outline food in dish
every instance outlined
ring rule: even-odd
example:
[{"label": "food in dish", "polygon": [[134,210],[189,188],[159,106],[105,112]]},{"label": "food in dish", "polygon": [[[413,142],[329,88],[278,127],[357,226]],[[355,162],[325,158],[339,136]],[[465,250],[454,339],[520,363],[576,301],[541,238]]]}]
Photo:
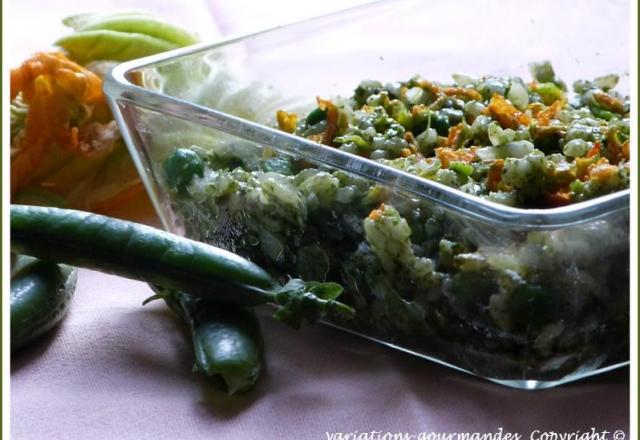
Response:
[{"label": "food in dish", "polygon": [[[620,212],[574,225],[524,229],[465,216],[425,198],[357,175],[262,147],[220,137],[188,148],[202,166],[173,185],[164,177],[174,211],[189,236],[230,249],[253,260],[279,278],[300,277],[308,281],[336,281],[347,289],[341,298],[357,310],[355,322],[333,322],[372,337],[451,363],[480,375],[499,380],[556,380],[579,370],[589,370],[625,358],[628,347],[628,216]],[[629,187],[629,99],[612,91],[618,79],[615,75],[575,83],[571,94],[547,62],[532,65],[533,81],[527,83],[519,78],[454,76],[455,84],[438,84],[418,78],[384,85],[371,80],[360,84],[351,98],[317,99],[317,108],[304,117],[282,110],[277,115],[279,129],[376,161],[499,204],[522,208],[551,208],[576,203]]]}]

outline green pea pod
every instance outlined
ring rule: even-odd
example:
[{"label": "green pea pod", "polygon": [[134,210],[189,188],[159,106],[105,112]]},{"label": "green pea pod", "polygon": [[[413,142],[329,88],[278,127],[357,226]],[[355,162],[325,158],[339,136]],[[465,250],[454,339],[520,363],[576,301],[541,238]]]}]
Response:
[{"label": "green pea pod", "polygon": [[75,288],[76,280],[76,270],[72,267],[39,260],[31,257],[17,256],[11,279],[10,312],[11,328],[11,346],[12,352],[21,348],[55,327],[67,313]]},{"label": "green pea pod", "polygon": [[74,61],[84,64],[97,60],[125,61],[150,55],[174,49],[180,46],[173,43],[141,33],[131,33],[108,30],[88,30],[70,34],[57,40],[55,44],[66,50]]},{"label": "green pea pod", "polygon": [[336,315],[350,320],[355,312],[351,307],[336,300],[343,290],[341,286],[331,282],[319,283],[291,279],[283,286],[263,269],[248,260],[224,250],[143,225],[80,211],[30,206],[11,205],[11,248],[14,252],[31,255],[46,260],[58,261],[148,282],[172,289],[188,292],[192,295],[204,297],[211,301],[224,302],[246,306],[273,303],[279,307],[274,317],[297,328],[303,321],[314,322],[327,315]]},{"label": "green pea pod", "polygon": [[253,311],[243,308],[225,311],[224,309],[216,310],[211,308],[200,318],[201,320],[192,330],[197,367],[209,376],[219,376],[224,382],[229,394],[246,391],[254,386],[260,376],[262,369],[262,362],[263,344],[257,320]]},{"label": "green pea pod", "polygon": [[136,14],[124,15],[123,14],[106,16],[90,22],[85,25],[78,28],[79,32],[98,30],[107,30],[130,33],[142,34],[172,43],[178,46],[186,46],[197,43],[199,41],[196,36],[178,27],[153,17],[140,14]]},{"label": "green pea pod", "polygon": [[246,391],[253,387],[259,378],[263,367],[263,341],[258,321],[252,310],[242,307],[214,303],[195,298],[180,292],[154,287],[159,296],[162,296],[171,309],[179,315],[189,326],[191,331],[195,356],[195,370],[200,371],[208,376],[220,379],[229,394]]},{"label": "green pea pod", "polygon": [[[86,26],[103,19],[105,16],[104,14],[92,13],[82,13],[68,16],[61,21],[65,26],[77,31]],[[109,17],[114,17],[134,15],[145,16],[147,17],[151,15],[145,13],[139,12],[120,12],[116,13],[109,14]]]}]

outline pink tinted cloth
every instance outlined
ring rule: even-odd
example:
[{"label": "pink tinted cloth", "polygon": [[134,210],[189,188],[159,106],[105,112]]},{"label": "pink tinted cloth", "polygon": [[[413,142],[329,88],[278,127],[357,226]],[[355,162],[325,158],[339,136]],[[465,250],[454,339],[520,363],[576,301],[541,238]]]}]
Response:
[{"label": "pink tinted cloth", "polygon": [[[266,344],[266,371],[257,388],[247,395],[228,397],[191,370],[193,355],[189,338],[183,327],[160,301],[142,308],[141,302],[152,293],[145,284],[80,269],[77,292],[68,317],[58,329],[31,348],[13,356],[11,379],[11,431],[13,439],[219,439],[327,439],[326,432],[397,432],[415,434],[422,432],[479,432],[516,431],[528,438],[532,430],[570,432],[591,429],[628,432],[629,406],[628,369],[623,369],[600,377],[546,391],[526,392],[497,386],[321,325],[294,331],[270,319],[268,308],[259,313]],[[196,1],[113,0],[100,3],[102,10],[144,9],[196,30],[206,38],[265,26],[360,2],[335,0],[304,5],[289,1],[260,2],[211,0],[207,3]],[[10,63],[15,65],[32,51],[44,49],[65,30],[57,22],[64,16],[93,8],[85,2],[75,1],[47,4],[34,0],[21,0],[12,2],[9,38],[11,45]],[[23,25],[28,20],[40,30],[35,35]]]},{"label": "pink tinted cloth", "polygon": [[14,439],[229,439],[277,438],[326,439],[326,431],[452,432],[465,431],[494,432],[500,427],[525,434],[535,429],[569,432],[591,428],[628,431],[628,370],[546,391],[527,392],[509,389],[479,380],[324,326],[306,327],[297,332],[269,318],[270,311],[262,308],[260,315],[266,347],[266,371],[257,388],[247,395],[228,397],[191,371],[193,357],[189,339],[180,322],[159,301],[142,308],[141,302],[152,293],[145,284],[81,269],[77,293],[68,316],[58,330],[27,351],[13,357],[11,384],[11,429]]}]

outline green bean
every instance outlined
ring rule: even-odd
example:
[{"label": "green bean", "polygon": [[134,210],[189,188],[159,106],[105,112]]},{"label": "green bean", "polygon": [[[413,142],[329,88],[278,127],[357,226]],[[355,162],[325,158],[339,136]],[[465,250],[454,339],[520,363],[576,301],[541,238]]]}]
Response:
[{"label": "green bean", "polygon": [[187,46],[198,42],[198,38],[194,35],[178,27],[153,17],[139,14],[133,14],[129,15],[119,15],[107,16],[90,22],[84,26],[79,27],[77,31],[81,32],[99,30],[107,30],[130,33],[147,35],[180,46]]},{"label": "green bean", "polygon": [[17,256],[11,280],[10,316],[11,322],[11,351],[18,350],[49,331],[58,324],[67,313],[75,289],[76,279],[76,271],[71,267],[24,256]]},{"label": "green bean", "polygon": [[131,33],[108,30],[88,30],[70,34],[57,40],[55,44],[66,50],[74,61],[83,64],[97,60],[125,61],[166,51],[180,47],[176,44],[147,35],[139,33]]}]

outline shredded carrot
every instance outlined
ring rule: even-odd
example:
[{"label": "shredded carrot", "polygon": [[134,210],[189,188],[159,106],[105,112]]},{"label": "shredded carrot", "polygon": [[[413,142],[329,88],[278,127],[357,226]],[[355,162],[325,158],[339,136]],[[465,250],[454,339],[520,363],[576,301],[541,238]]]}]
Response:
[{"label": "shredded carrot", "polygon": [[630,141],[628,140],[624,142],[622,146],[621,153],[622,158],[629,162],[630,158]]},{"label": "shredded carrot", "polygon": [[326,122],[327,120],[327,125],[321,139],[321,143],[327,145],[333,145],[333,140],[338,130],[338,119],[339,115],[337,107],[329,100],[325,100],[317,96],[318,107],[323,110],[327,110]]},{"label": "shredded carrot", "polygon": [[595,164],[589,167],[588,174],[589,180],[599,182],[605,182],[618,172],[618,167],[614,165],[609,164],[606,158],[603,158]]},{"label": "shredded carrot", "polygon": [[[606,136],[606,145],[611,157],[610,158],[610,162],[614,164],[619,164],[620,160],[624,158],[624,151],[623,153],[624,145],[619,140],[617,134],[617,130],[610,130]],[[626,157],[628,158],[628,147]]]},{"label": "shredded carrot", "polygon": [[456,146],[461,134],[464,127],[465,126],[461,123],[460,123],[453,127],[450,127],[447,139],[447,146]]},{"label": "shredded carrot", "polygon": [[441,92],[441,88],[437,85],[428,80],[420,79],[422,80],[418,81],[417,86],[425,90],[431,91],[432,93],[436,94],[440,94]]},{"label": "shredded carrot", "polygon": [[471,100],[477,100],[482,101],[482,95],[477,91],[475,89],[459,87],[447,87],[442,89],[442,92],[446,95],[450,96],[454,96]]},{"label": "shredded carrot", "polygon": [[530,111],[532,115],[532,116],[537,118],[538,114],[545,108],[544,104],[539,102],[532,102],[534,103],[530,103],[527,107]]},{"label": "shredded carrot", "polygon": [[502,172],[504,165],[504,159],[496,159],[490,166],[488,171],[486,184],[487,188],[491,191],[496,191],[499,189],[498,186],[501,181],[502,176]]},{"label": "shredded carrot", "polygon": [[569,205],[571,201],[570,192],[568,192],[564,189],[562,189],[552,193],[548,193],[545,195],[546,201],[549,207],[556,207]]},{"label": "shredded carrot", "polygon": [[529,117],[524,113],[520,111],[501,95],[494,93],[487,108],[484,110],[492,117],[504,128],[516,129],[521,125],[529,125],[531,121]]},{"label": "shredded carrot", "polygon": [[451,148],[445,147],[440,147],[435,149],[436,156],[440,161],[443,168],[448,168],[451,162],[461,162],[470,163],[476,160],[477,156],[476,157],[475,149],[471,148],[463,148],[455,150]]},{"label": "shredded carrot", "polygon": [[556,100],[549,106],[537,114],[537,118],[539,126],[548,126],[552,119],[556,118],[558,112],[564,105],[564,100]]},{"label": "shredded carrot", "polygon": [[601,150],[601,143],[598,141],[596,141],[591,149],[587,152],[586,156],[587,158],[591,158],[596,156],[600,154]]},{"label": "shredded carrot", "polygon": [[624,105],[622,101],[607,94],[603,92],[595,92],[593,95],[594,99],[601,105],[607,109],[613,112],[621,114],[625,114]]},{"label": "shredded carrot", "polygon": [[411,109],[411,113],[412,117],[416,117],[417,116],[421,113],[427,110],[426,106],[424,104],[420,104],[418,105],[413,105]]},{"label": "shredded carrot", "polygon": [[379,220],[383,213],[386,208],[386,206],[383,202],[379,207],[371,211],[369,215],[368,216],[369,219],[375,221]]}]

